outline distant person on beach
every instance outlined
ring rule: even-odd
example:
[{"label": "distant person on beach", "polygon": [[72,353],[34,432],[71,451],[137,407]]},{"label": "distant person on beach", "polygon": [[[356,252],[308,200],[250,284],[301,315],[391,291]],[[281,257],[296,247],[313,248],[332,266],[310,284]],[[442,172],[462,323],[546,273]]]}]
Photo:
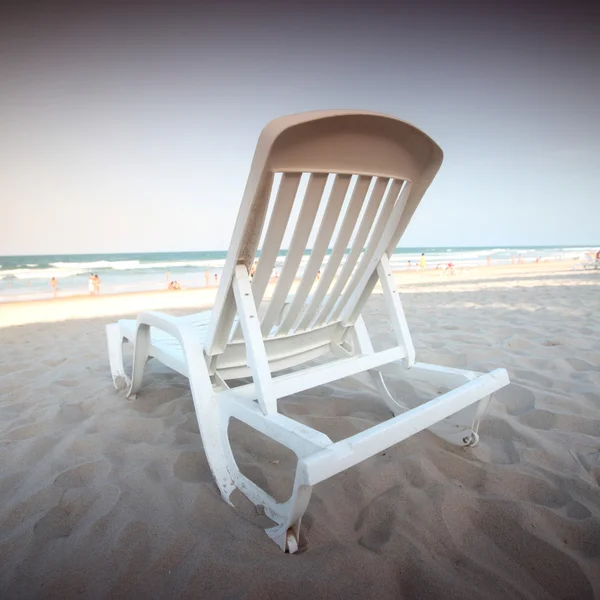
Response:
[{"label": "distant person on beach", "polygon": [[100,286],[101,282],[99,276],[96,274],[95,273],[93,282],[94,286],[94,294],[99,295],[100,291]]},{"label": "distant person on beach", "polygon": [[256,267],[255,263],[254,262],[250,270],[250,279],[252,279],[253,278],[255,273]]},{"label": "distant person on beach", "polygon": [[219,274],[215,273],[214,278],[215,286],[218,286],[218,275]]},{"label": "distant person on beach", "polygon": [[412,266],[411,260],[408,260],[407,269],[410,270]]},{"label": "distant person on beach", "polygon": [[491,256],[488,255],[486,260],[488,268],[490,265],[491,267]]},{"label": "distant person on beach", "polygon": [[426,266],[426,261],[425,254],[423,253],[421,254],[420,263],[420,268],[423,272],[425,270]]},{"label": "distant person on beach", "polygon": [[51,283],[53,290],[53,296],[56,297],[57,295],[57,281],[55,277],[52,277],[51,279]]},{"label": "distant person on beach", "polygon": [[600,261],[600,251],[599,249],[595,256],[596,261]]},{"label": "distant person on beach", "polygon": [[208,287],[210,286],[210,273],[208,269],[206,269],[204,273],[205,277],[205,286]]},{"label": "distant person on beach", "polygon": [[88,279],[88,287],[89,293],[93,295],[95,291],[95,283],[94,274],[90,273],[90,275]]}]

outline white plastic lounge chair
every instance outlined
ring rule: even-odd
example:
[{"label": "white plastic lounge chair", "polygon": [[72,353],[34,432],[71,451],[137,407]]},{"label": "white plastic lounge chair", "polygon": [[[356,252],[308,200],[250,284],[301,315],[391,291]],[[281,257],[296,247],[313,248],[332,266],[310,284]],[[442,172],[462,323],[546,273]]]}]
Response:
[{"label": "white plastic lounge chair", "polygon": [[[415,362],[415,352],[388,260],[442,161],[442,151],[428,136],[407,123],[384,115],[358,111],[337,110],[312,112],[278,118],[266,126],[259,139],[213,310],[181,318],[155,312],[141,313],[136,321],[124,319],[107,327],[110,362],[115,387],[128,389],[129,397],[140,389],[145,362],[152,356],[188,377],[206,456],[223,499],[231,504],[230,495],[237,488],[276,523],[266,532],[282,549],[291,553],[298,549],[300,522],[309,502],[313,486],[426,428],[452,444],[467,446],[476,444],[478,424],[494,392],[509,383],[504,368],[485,374]],[[327,435],[278,413],[278,399],[333,381],[365,372],[392,414],[390,419],[335,444]],[[231,450],[228,435],[228,421],[233,416],[293,451],[299,457],[292,494],[287,502],[279,503],[240,472]],[[409,410],[390,395],[378,368],[389,364],[405,377],[434,383],[452,390]],[[395,335],[395,347],[375,352],[360,313],[378,281],[381,285]],[[292,232],[287,256],[270,297],[265,293],[287,228]],[[135,343],[131,381],[124,373],[121,345],[126,339]],[[226,380],[252,376],[253,383],[229,389]],[[264,240],[252,282],[248,276],[262,236]],[[315,239],[305,267],[301,264],[313,228]],[[328,354],[334,357],[309,367],[306,362]],[[296,223],[291,217],[293,202],[299,209]],[[276,178],[281,177],[277,193],[270,194]],[[274,373],[292,367],[297,370],[276,377]],[[309,177],[305,192],[299,183]]]}]

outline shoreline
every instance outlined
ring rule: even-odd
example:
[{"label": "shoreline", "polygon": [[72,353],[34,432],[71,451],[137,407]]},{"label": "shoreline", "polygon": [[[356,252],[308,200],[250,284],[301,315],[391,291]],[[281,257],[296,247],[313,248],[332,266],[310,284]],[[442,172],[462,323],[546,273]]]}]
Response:
[{"label": "shoreline", "polygon": [[[89,296],[87,282],[75,285],[71,278],[62,278],[58,275],[58,293],[55,298],[50,287],[50,276],[48,276],[48,285],[39,285],[44,282],[39,278],[35,280],[36,284],[30,287],[28,281],[26,286],[21,286],[4,279],[0,276],[0,306],[17,302],[31,302]],[[562,258],[545,258],[537,262],[530,260],[526,262],[513,264],[500,261],[489,265],[485,264],[469,265],[454,261],[455,270],[457,275],[486,272],[487,269],[492,269],[496,272],[515,269],[525,270],[530,267],[537,269],[549,264],[570,266],[575,268],[582,263],[582,257],[574,258]],[[133,275],[128,281],[112,281],[110,271],[101,287],[101,295],[105,296],[119,294],[145,293],[167,291],[167,286],[162,277],[148,279],[145,274]],[[447,262],[428,257],[428,266],[423,273],[415,260],[409,268],[406,264],[392,264],[393,273],[403,274],[407,277],[445,274]],[[209,285],[199,279],[202,269],[194,272],[181,273],[171,272],[170,280],[179,280],[183,290],[211,289],[215,288],[213,276],[218,273],[211,268]]]},{"label": "shoreline", "polygon": [[[134,315],[145,310],[189,309],[191,313],[212,308],[218,287],[206,286],[176,290],[143,290],[120,293],[94,295],[86,294],[52,298],[4,302],[0,303],[0,328],[36,323],[128,315]],[[419,271],[394,270],[394,276],[397,287],[402,292],[409,292],[423,285],[430,287],[437,284],[443,288],[452,287],[452,284],[465,283],[474,284],[480,280],[489,285],[493,281],[527,280],[540,276],[583,273],[583,270],[574,269],[573,261],[552,261],[554,262],[511,265],[491,265],[457,270],[455,276],[438,269],[427,269],[423,272]],[[274,278],[268,287],[267,294],[274,288],[276,281]]]}]

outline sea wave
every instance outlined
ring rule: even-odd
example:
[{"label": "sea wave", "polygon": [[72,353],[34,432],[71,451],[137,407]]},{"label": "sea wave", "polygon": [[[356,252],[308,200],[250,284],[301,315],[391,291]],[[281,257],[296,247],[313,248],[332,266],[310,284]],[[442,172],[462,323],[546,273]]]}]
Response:
[{"label": "sea wave", "polygon": [[60,262],[50,263],[51,266],[62,269],[77,269],[85,272],[109,269],[121,271],[134,270],[161,269],[167,270],[175,268],[195,267],[204,268],[219,268],[223,267],[225,263],[225,259],[199,259],[195,260],[163,261],[143,263],[139,260],[115,261],[69,262]]},{"label": "sea wave", "polygon": [[100,260],[102,261],[80,262],[56,262],[50,263],[50,266],[62,269],[74,269],[84,271],[82,272],[109,268],[116,269],[134,269],[139,264],[139,260],[125,261],[114,261]]},{"label": "sea wave", "polygon": [[225,264],[225,259],[199,259],[201,260],[175,261],[163,261],[151,263],[142,263],[135,267],[137,269],[148,269],[152,268],[157,269],[164,269],[166,270],[174,268],[194,267],[203,268],[222,268]]},{"label": "sea wave", "polygon": [[0,273],[0,278],[3,279],[13,278],[26,280],[29,279],[51,279],[52,277],[61,278],[65,278],[79,275],[86,272],[86,271],[79,269],[66,269],[54,268],[40,269],[22,268],[20,269],[5,270]]}]

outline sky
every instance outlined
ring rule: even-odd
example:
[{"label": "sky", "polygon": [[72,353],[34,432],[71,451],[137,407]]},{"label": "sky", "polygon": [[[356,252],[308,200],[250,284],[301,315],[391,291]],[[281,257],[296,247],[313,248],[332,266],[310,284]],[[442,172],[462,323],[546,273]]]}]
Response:
[{"label": "sky", "polygon": [[226,1],[189,3],[104,3],[101,8],[86,8],[86,4],[16,3],[0,15],[0,255],[208,250],[227,248],[259,133],[267,122],[281,115],[322,108],[354,108],[387,113],[410,122],[429,134],[444,150],[444,162],[400,243],[406,246],[600,245],[600,4],[588,2],[448,2],[308,1]]}]

